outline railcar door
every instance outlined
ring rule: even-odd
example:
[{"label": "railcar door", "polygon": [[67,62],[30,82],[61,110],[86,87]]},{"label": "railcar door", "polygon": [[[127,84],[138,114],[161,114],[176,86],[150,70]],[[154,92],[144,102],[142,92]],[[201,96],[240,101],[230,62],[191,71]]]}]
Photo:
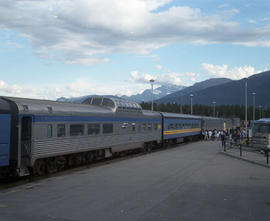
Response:
[{"label": "railcar door", "polygon": [[0,167],[5,166],[9,166],[10,144],[10,136],[11,122],[11,118],[10,114],[0,114]]},{"label": "railcar door", "polygon": [[32,117],[24,117],[22,118],[21,127],[21,162],[23,166],[29,166],[30,164],[31,155],[32,137]]}]

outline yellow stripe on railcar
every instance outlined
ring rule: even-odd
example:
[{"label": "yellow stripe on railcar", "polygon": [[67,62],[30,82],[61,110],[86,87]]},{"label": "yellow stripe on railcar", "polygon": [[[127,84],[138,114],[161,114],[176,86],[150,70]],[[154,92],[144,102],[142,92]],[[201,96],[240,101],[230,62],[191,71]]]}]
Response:
[{"label": "yellow stripe on railcar", "polygon": [[185,133],[196,132],[200,132],[201,130],[201,128],[193,128],[191,129],[186,129],[174,130],[164,131],[164,133],[162,134],[167,135],[178,134]]}]

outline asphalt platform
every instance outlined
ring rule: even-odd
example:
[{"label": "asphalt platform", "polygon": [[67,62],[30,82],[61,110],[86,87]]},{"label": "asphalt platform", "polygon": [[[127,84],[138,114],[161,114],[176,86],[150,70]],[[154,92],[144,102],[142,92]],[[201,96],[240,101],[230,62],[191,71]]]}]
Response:
[{"label": "asphalt platform", "polygon": [[193,143],[183,144],[178,147],[167,149],[125,160],[118,161],[108,164],[69,173],[6,189],[0,191],[0,221],[49,221],[53,220],[60,221],[121,220],[126,221],[138,220],[143,221],[154,221],[205,220],[209,221],[230,220],[241,220],[246,221],[251,220],[270,221],[270,169],[266,167],[236,158],[228,155],[228,151],[224,154],[221,148],[220,142],[205,141]]}]

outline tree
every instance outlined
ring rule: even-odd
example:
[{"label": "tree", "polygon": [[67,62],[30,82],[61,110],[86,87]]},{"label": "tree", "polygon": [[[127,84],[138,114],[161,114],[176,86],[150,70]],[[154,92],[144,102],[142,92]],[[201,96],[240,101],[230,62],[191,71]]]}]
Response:
[{"label": "tree", "polygon": [[[243,105],[220,105],[215,107],[215,111],[217,115],[218,112],[218,117],[229,118],[237,117],[244,121],[245,117],[245,106]],[[165,112],[176,113],[180,113],[180,104],[172,103],[163,104],[158,104],[154,103],[154,110],[156,111]],[[197,104],[193,105],[193,115],[209,116],[213,116],[213,106],[209,106],[201,104]],[[255,111],[256,115],[256,119],[260,119],[260,114],[262,111],[262,117],[269,118],[270,116],[270,108],[268,109],[264,109],[260,110],[258,107]],[[146,110],[151,110],[151,102],[141,102],[141,107]],[[182,106],[183,114],[190,114],[190,105],[184,105]],[[248,108],[248,120],[253,120],[253,107],[251,106],[249,107]]]}]

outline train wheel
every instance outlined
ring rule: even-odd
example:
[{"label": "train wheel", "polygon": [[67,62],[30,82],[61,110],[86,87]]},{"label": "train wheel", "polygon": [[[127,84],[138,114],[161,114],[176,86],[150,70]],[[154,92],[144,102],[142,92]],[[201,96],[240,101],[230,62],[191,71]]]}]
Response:
[{"label": "train wheel", "polygon": [[48,173],[53,173],[57,172],[56,159],[57,158],[51,158],[47,159],[47,169]]},{"label": "train wheel", "polygon": [[145,144],[144,148],[144,152],[151,152],[152,150],[152,145],[150,143],[146,143],[148,144]]},{"label": "train wheel", "polygon": [[105,150],[101,149],[102,150],[97,150],[96,153],[96,159],[99,160],[106,158],[105,157]]},{"label": "train wheel", "polygon": [[78,153],[80,154],[74,154],[69,157],[68,164],[70,166],[76,166],[81,165],[83,161],[82,160],[82,154]]},{"label": "train wheel", "polygon": [[38,159],[40,160],[36,160],[34,167],[34,174],[40,176],[44,175],[45,173],[46,175],[46,164],[44,160],[42,159]]},{"label": "train wheel", "polygon": [[94,158],[94,154],[91,152],[87,152],[83,154],[83,158],[85,163],[91,163],[92,162]]},{"label": "train wheel", "polygon": [[67,162],[66,157],[62,156],[58,156],[60,157],[56,157],[56,165],[57,171],[60,171],[64,169],[66,165]]}]

